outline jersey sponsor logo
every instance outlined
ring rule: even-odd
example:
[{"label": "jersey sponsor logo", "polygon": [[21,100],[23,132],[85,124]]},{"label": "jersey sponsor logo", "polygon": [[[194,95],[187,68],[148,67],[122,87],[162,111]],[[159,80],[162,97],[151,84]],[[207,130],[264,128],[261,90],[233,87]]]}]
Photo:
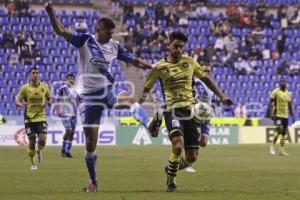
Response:
[{"label": "jersey sponsor logo", "polygon": [[179,120],[173,119],[172,122],[172,127],[180,127],[180,125]]},{"label": "jersey sponsor logo", "polygon": [[95,65],[100,66],[104,65],[105,64],[109,64],[109,62],[105,60],[105,58],[99,46],[93,38],[90,38],[88,41],[87,45],[88,49],[90,52],[93,58],[90,59],[90,62]]},{"label": "jersey sponsor logo", "polygon": [[104,64],[107,65],[110,63],[108,61],[104,61],[106,60],[102,58],[91,58],[90,61],[92,64],[99,66],[103,66]]}]

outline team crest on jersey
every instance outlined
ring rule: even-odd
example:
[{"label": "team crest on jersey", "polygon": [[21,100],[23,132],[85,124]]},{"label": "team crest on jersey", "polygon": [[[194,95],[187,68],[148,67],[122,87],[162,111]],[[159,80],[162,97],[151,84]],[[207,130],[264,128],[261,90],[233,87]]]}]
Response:
[{"label": "team crest on jersey", "polygon": [[189,66],[190,65],[186,62],[182,64],[183,68],[188,68]]},{"label": "team crest on jersey", "polygon": [[41,88],[41,92],[44,93],[45,92],[44,88]]}]

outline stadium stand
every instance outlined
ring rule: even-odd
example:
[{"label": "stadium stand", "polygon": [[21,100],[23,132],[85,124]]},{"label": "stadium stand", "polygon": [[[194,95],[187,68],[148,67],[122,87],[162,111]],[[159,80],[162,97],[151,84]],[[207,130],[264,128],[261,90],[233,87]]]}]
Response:
[{"label": "stadium stand", "polygon": [[[209,62],[213,67],[213,73],[221,88],[233,98],[236,103],[240,102],[255,111],[249,113],[249,117],[263,117],[266,108],[270,91],[275,87],[281,75],[285,75],[289,83],[288,87],[293,93],[296,116],[299,120],[300,96],[300,55],[299,51],[300,37],[300,27],[297,21],[297,8],[293,18],[287,17],[286,8],[279,5],[286,5],[299,4],[300,0],[232,0],[228,1],[220,0],[209,0],[207,4],[199,3],[191,4],[191,9],[175,0],[128,0],[119,2],[126,7],[123,18],[124,26],[132,33],[134,50],[136,54],[153,63],[165,56],[166,47],[165,39],[171,30],[180,30],[189,36],[189,43],[185,49],[186,53],[194,56],[200,62]],[[5,9],[0,9],[0,22],[3,31],[11,28],[14,39],[21,32],[33,31],[33,36],[37,46],[41,50],[42,62],[38,64],[42,74],[42,79],[48,82],[61,80],[67,72],[76,73],[76,50],[62,39],[54,34],[47,16],[44,10],[30,10],[31,17],[9,17]],[[18,62],[9,67],[8,58],[12,52],[12,48],[5,48],[1,46],[0,51],[0,114],[22,114],[23,111],[17,110],[13,103],[13,97],[16,93],[18,86],[26,81],[26,71],[31,65],[22,66]],[[80,13],[75,10],[70,12],[63,10],[57,14],[65,25],[72,27],[80,16],[84,17],[90,29],[100,17],[97,11],[84,11]],[[112,72],[115,79],[122,87],[128,89],[124,81],[124,76],[117,62],[113,62]],[[129,116],[128,111],[108,111],[107,115]],[[160,5],[170,4],[170,12],[162,12],[156,7]],[[133,10],[135,5],[142,5],[146,14],[142,14]],[[162,100],[161,87],[156,83],[154,91]],[[214,6],[221,7],[225,12],[210,11]],[[69,0],[62,3],[87,2],[91,1]],[[268,13],[268,8],[277,9],[277,13]],[[230,116],[232,112],[225,112]],[[287,18],[287,24],[283,21]],[[31,1],[41,3],[41,1]],[[241,2],[243,6],[239,6]]]},{"label": "stadium stand", "polygon": [[[300,63],[299,48],[299,25],[294,23],[297,18],[297,8],[292,19],[287,19],[287,7],[283,7],[280,5],[288,5],[297,4],[299,1],[254,1],[250,0],[242,1],[236,0],[230,1],[214,0],[208,1],[207,5],[214,6],[223,6],[227,11],[216,13],[216,11],[212,12],[205,4],[195,2],[195,6],[191,5],[189,8],[181,2],[194,2],[190,1],[149,1],[146,3],[136,0],[131,0],[126,2],[135,5],[143,4],[145,7],[145,15],[131,11],[124,13],[124,24],[131,33],[135,39],[134,45],[136,45],[137,54],[151,62],[155,62],[159,59],[165,56],[165,51],[154,52],[153,50],[158,41],[161,50],[166,37],[172,30],[178,30],[182,31],[189,36],[189,43],[185,50],[187,54],[192,55],[200,62],[209,62],[213,67],[214,77],[219,83],[223,91],[230,95],[236,103],[240,102],[247,105],[248,110],[252,110],[249,114],[250,117],[264,117],[269,95],[271,91],[276,85],[281,75],[285,75],[289,83],[288,88],[293,92],[295,108],[299,108],[299,92],[295,89],[298,84]],[[160,3],[174,3],[175,6],[168,7],[169,13],[163,14],[163,18],[157,18]],[[228,10],[232,8],[237,11],[235,19],[230,17],[228,11]],[[277,14],[269,13],[266,5],[274,9],[278,9]],[[160,88],[156,85],[154,92],[162,96]],[[300,117],[299,111],[295,111],[298,119]],[[170,15],[174,15],[176,20],[171,19]],[[228,116],[232,116],[231,112],[228,112]],[[155,4],[146,5],[150,2]],[[287,25],[283,22],[287,20]]]}]

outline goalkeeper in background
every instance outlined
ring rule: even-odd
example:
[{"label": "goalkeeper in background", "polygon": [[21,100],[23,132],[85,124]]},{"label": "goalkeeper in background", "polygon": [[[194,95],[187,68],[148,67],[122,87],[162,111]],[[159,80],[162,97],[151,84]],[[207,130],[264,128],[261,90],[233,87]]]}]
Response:
[{"label": "goalkeeper in background", "polygon": [[290,154],[286,153],[285,148],[286,134],[288,130],[288,121],[289,113],[291,116],[294,123],[295,120],[292,107],[292,99],[291,94],[287,89],[287,82],[285,78],[281,77],[279,84],[279,88],[274,89],[271,94],[269,106],[270,110],[272,110],[271,116],[274,120],[274,123],[276,127],[276,131],[273,139],[272,144],[270,147],[270,154],[274,155],[276,154],[275,145],[279,137],[280,137],[280,146],[279,155],[286,156]]},{"label": "goalkeeper in background", "polygon": [[[161,60],[156,64],[156,68],[151,71],[145,84],[143,94],[140,102],[144,101],[148,93],[156,81],[160,80],[164,96],[165,104],[165,108],[164,115],[167,128],[169,134],[169,138],[172,144],[172,149],[168,164],[165,169],[167,176],[167,192],[176,192],[176,185],[175,178],[179,169],[183,169],[189,166],[196,161],[199,149],[199,139],[198,124],[193,119],[191,115],[191,108],[196,103],[193,86],[193,78],[194,76],[200,79],[220,98],[222,102],[228,105],[232,105],[232,101],[226,95],[221,92],[214,82],[207,76],[205,74],[197,62],[191,57],[183,55],[183,49],[188,39],[183,33],[177,32],[170,33],[168,44],[168,54],[166,58]],[[161,117],[158,111],[154,116],[152,123],[161,124]],[[182,155],[182,154],[184,149],[186,154]],[[152,134],[153,137],[158,136]]]}]

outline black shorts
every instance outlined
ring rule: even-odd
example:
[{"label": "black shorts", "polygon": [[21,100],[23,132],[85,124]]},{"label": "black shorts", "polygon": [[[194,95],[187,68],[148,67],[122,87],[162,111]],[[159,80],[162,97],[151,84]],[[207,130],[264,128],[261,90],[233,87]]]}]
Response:
[{"label": "black shorts", "polygon": [[25,123],[25,130],[28,137],[36,134],[47,134],[47,128],[48,126],[47,122],[43,121],[41,122],[31,122]]},{"label": "black shorts", "polygon": [[288,127],[288,118],[275,117],[274,121],[275,127],[276,125],[276,130],[277,130],[279,134],[285,135],[287,131]]},{"label": "black shorts", "polygon": [[179,108],[173,109],[170,111],[165,111],[164,113],[165,121],[169,136],[170,140],[175,136],[182,135],[184,138],[184,147],[187,148],[199,148],[200,134],[197,128],[198,124],[194,121],[191,115],[191,111],[189,107],[185,107],[183,108]]}]

